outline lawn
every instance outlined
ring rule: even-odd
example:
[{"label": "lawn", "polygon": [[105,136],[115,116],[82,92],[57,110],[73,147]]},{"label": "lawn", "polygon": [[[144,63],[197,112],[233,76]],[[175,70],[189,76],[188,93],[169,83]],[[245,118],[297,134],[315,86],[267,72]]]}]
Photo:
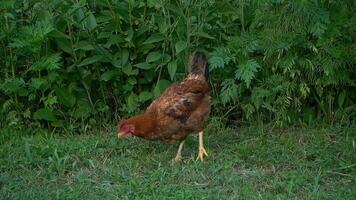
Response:
[{"label": "lawn", "polygon": [[298,129],[277,129],[269,125],[233,128],[226,128],[215,120],[208,125],[205,144],[210,155],[204,162],[195,161],[198,150],[198,141],[196,136],[189,137],[183,152],[184,161],[171,167],[171,160],[175,155],[178,144],[169,145],[159,142],[149,142],[138,138],[118,139],[112,131],[94,131],[80,134],[54,133],[43,131],[27,133],[10,129],[2,129],[0,135],[0,168],[1,172],[0,183],[0,199],[356,199],[356,161],[355,152],[356,126],[342,127],[337,125]]}]

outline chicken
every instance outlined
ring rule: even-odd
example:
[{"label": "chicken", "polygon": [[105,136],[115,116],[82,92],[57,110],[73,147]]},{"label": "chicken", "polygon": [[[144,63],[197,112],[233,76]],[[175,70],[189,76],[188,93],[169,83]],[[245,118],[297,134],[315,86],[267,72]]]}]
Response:
[{"label": "chicken", "polygon": [[118,137],[124,137],[135,136],[150,140],[161,140],[168,144],[174,141],[180,141],[178,151],[173,161],[178,161],[182,158],[181,154],[185,140],[190,133],[199,133],[199,150],[197,159],[203,161],[204,157],[208,155],[204,147],[203,140],[204,121],[207,119],[210,113],[210,95],[209,97],[210,88],[208,83],[209,71],[206,56],[201,52],[196,52],[191,55],[189,66],[190,67],[188,76],[182,82],[173,84],[164,91],[156,100],[152,102],[143,114],[135,116],[126,120],[121,120],[117,131]]}]

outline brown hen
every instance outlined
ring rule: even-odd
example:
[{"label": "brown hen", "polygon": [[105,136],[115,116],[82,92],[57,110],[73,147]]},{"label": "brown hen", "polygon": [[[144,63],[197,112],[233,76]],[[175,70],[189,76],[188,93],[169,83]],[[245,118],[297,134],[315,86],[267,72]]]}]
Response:
[{"label": "brown hen", "polygon": [[210,95],[209,97],[210,88],[208,82],[209,71],[206,56],[201,52],[197,52],[192,54],[189,65],[190,67],[189,73],[185,80],[179,83],[175,83],[165,90],[146,110],[144,114],[135,116],[126,120],[120,120],[119,127],[117,133],[119,137],[135,136],[150,140],[161,140],[167,143],[178,140],[180,143],[178,151],[174,161],[177,161],[181,159],[181,153],[185,140],[190,133],[199,133],[199,151],[197,159],[203,160],[204,156],[208,156],[203,144],[203,138],[204,122],[208,117],[210,113]]}]

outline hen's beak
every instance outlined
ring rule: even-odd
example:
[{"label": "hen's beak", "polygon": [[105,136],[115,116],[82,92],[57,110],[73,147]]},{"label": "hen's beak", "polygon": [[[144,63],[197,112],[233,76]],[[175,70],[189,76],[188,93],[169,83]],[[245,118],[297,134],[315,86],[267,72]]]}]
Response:
[{"label": "hen's beak", "polygon": [[117,136],[119,137],[117,138],[121,138],[125,135],[123,134],[125,133],[119,132]]}]

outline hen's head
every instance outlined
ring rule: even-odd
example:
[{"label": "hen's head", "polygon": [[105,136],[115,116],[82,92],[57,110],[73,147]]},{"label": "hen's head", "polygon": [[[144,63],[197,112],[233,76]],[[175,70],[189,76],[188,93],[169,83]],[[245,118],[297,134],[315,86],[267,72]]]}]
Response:
[{"label": "hen's head", "polygon": [[119,138],[122,137],[128,137],[132,136],[135,130],[135,126],[127,121],[125,120],[121,120],[118,125],[117,134]]}]

